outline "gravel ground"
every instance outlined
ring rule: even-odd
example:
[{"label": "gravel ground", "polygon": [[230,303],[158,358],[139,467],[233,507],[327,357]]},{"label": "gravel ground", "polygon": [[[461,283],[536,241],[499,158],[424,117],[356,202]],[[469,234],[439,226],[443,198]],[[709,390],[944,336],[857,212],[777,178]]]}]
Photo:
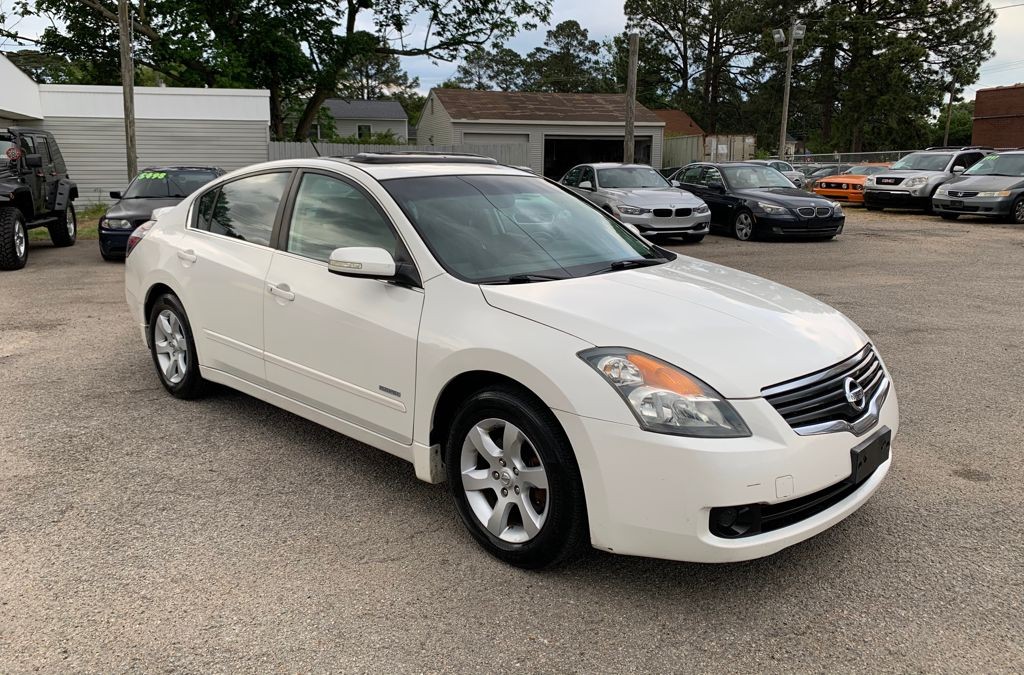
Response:
[{"label": "gravel ground", "polygon": [[765,560],[720,567],[593,554],[568,569],[526,573],[490,560],[465,534],[443,487],[416,482],[410,465],[245,396],[223,389],[199,402],[179,402],[164,393],[124,306],[122,266],[103,263],[92,241],[65,250],[34,244],[26,270],[0,274],[0,671],[444,671],[999,672],[1024,671],[1024,480],[1021,334],[1024,330],[1024,231],[1006,225],[854,210],[843,235],[828,243],[742,243],[714,235],[681,251],[763,275],[809,293],[843,310],[872,336],[894,374],[904,416],[892,473],[867,506],[832,530]]}]

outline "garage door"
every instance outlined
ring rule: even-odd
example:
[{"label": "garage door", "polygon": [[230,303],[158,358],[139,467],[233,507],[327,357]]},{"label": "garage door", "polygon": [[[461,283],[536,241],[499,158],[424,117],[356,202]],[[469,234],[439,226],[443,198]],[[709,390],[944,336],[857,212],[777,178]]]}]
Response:
[{"label": "garage door", "polygon": [[524,144],[529,142],[529,134],[501,133],[464,132],[463,136],[464,144],[487,145],[497,145]]}]

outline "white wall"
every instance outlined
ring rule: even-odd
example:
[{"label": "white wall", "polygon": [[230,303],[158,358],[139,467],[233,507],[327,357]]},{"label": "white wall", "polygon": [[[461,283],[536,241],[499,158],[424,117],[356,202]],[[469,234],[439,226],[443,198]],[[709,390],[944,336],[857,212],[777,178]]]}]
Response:
[{"label": "white wall", "polygon": [[10,62],[7,58],[0,54],[0,119],[13,120],[16,124],[18,120],[35,119],[41,119],[43,115],[38,88],[35,82]]},{"label": "white wall", "polygon": [[[135,113],[137,119],[170,119],[264,121],[269,125],[269,92],[264,90],[144,87],[136,87],[134,91]],[[60,85],[39,85],[39,93],[45,117],[123,118],[123,99],[121,86]]]}]

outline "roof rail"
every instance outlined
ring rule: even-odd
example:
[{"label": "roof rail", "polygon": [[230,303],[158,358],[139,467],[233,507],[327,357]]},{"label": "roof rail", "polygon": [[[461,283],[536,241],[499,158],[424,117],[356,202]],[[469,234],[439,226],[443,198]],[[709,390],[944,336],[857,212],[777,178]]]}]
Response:
[{"label": "roof rail", "polygon": [[422,151],[394,151],[396,152],[361,153],[343,158],[351,162],[357,163],[374,164],[438,163],[484,164],[495,165],[499,163],[492,158],[470,153],[453,153]]},{"label": "roof rail", "polygon": [[926,151],[947,150],[991,150],[995,149],[989,146],[973,145],[967,146],[933,146],[925,148]]}]

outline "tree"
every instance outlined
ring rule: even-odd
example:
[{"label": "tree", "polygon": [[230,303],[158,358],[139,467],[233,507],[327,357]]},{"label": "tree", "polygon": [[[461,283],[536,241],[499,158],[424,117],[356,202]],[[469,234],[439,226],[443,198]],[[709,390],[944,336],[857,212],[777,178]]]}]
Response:
[{"label": "tree", "polygon": [[543,46],[533,49],[523,61],[523,88],[532,91],[571,93],[576,92],[601,92],[611,90],[606,75],[605,53],[600,42],[590,38],[589,32],[573,19],[560,23],[547,32]]},{"label": "tree", "polygon": [[[975,104],[974,100],[954,102],[950,119],[948,144],[953,145],[968,145],[972,143],[974,110]],[[944,106],[929,129],[928,145],[943,145],[946,126],[947,110]]]},{"label": "tree", "polygon": [[346,100],[376,100],[390,97],[400,92],[404,93],[416,90],[419,86],[419,78],[411,77],[402,68],[398,57],[390,54],[364,53],[354,56],[340,76],[335,95]]},{"label": "tree", "polygon": [[[347,0],[342,3],[330,0],[220,0],[148,0],[137,7],[133,19],[136,61],[180,84],[266,87],[270,92],[272,125],[275,135],[283,134],[285,101],[299,98],[306,101],[293,134],[298,139],[306,137],[325,100],[337,92],[338,84],[355,59],[372,55],[397,56],[425,56],[450,61],[469,48],[509,37],[522,28],[531,29],[550,15],[550,0],[376,0]],[[44,49],[77,60],[104,64],[116,63],[116,3],[112,0],[36,0],[36,11],[51,14],[66,26],[66,30],[47,29],[43,37]],[[414,21],[425,21],[425,30],[414,31]],[[101,76],[111,77],[109,66]]]}]

